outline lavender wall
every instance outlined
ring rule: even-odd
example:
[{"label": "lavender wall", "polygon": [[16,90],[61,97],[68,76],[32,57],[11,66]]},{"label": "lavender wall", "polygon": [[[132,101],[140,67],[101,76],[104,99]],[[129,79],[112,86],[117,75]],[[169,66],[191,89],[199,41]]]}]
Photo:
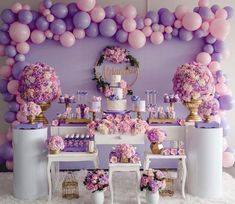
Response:
[{"label": "lavender wall", "polygon": [[[60,79],[63,93],[75,94],[78,89],[83,89],[88,90],[90,96],[101,94],[96,89],[96,85],[94,81],[92,81],[93,73],[93,67],[101,52],[107,45],[119,45],[111,39],[103,38],[98,38],[94,39],[90,38],[85,39],[77,42],[75,46],[71,48],[63,48],[60,44],[53,41],[48,41],[39,46],[37,45],[31,45],[31,49],[30,53],[27,57],[27,60],[32,63],[40,61],[55,67]],[[172,78],[175,71],[176,67],[186,62],[194,60],[196,55],[201,49],[203,43],[199,40],[195,40],[189,43],[174,39],[159,46],[155,46],[149,43],[142,49],[132,49],[126,45],[123,46],[130,50],[132,55],[138,59],[140,63],[140,72],[139,77],[133,88],[135,94],[144,97],[144,93],[146,89],[156,89],[158,92],[157,102],[163,105],[162,100],[163,94],[172,92]],[[105,148],[100,147],[101,168],[107,168],[107,156],[112,146],[106,146]],[[64,109],[63,105],[58,104],[55,102],[48,112],[49,119],[55,117],[57,112],[62,112]],[[85,163],[76,165],[72,164],[63,165],[63,168],[67,169],[72,168],[92,168],[92,165]],[[175,167],[176,163],[174,162],[158,162],[153,165],[156,167],[162,167],[166,168]],[[176,104],[177,116],[185,116],[186,112],[185,108],[180,104]],[[138,146],[138,149],[143,150],[145,146]],[[143,159],[143,154],[140,155]]]}]

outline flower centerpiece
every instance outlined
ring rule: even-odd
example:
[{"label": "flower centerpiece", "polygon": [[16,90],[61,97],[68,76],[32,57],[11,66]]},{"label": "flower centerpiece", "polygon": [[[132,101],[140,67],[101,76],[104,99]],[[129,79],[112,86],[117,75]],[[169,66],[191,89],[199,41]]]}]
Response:
[{"label": "flower centerpiece", "polygon": [[129,144],[120,144],[113,148],[113,149],[110,153],[109,157],[110,159],[110,163],[139,163],[140,159],[137,152],[136,151],[136,147],[133,146]]},{"label": "flower centerpiece", "polygon": [[50,136],[48,140],[47,141],[48,151],[49,149],[50,154],[56,154],[60,153],[60,151],[64,149],[65,146],[63,138],[59,136]]},{"label": "flower centerpiece", "polygon": [[40,106],[33,102],[28,102],[24,103],[21,107],[21,111],[24,116],[26,116],[30,124],[34,124],[35,117],[39,115],[42,111]]},{"label": "flower centerpiece", "polygon": [[219,107],[219,103],[217,99],[213,98],[213,99],[206,101],[203,102],[199,107],[199,112],[200,116],[204,119],[205,122],[210,122],[212,116],[216,115],[217,113],[218,115]]},{"label": "flower centerpiece", "polygon": [[202,101],[205,101],[210,99],[213,98],[215,91],[214,79],[210,71],[207,67],[207,66],[194,62],[190,63],[187,63],[177,68],[177,70],[173,78],[173,89],[174,91],[184,103],[188,109],[189,109],[190,113],[186,119],[186,121],[190,122],[191,121],[200,121],[201,119],[199,115],[198,114],[198,108]]},{"label": "flower centerpiece", "polygon": [[22,99],[23,99],[28,102],[33,102],[41,106],[42,111],[40,115],[36,117],[36,121],[41,122],[45,123],[43,124],[48,124],[48,122],[44,115],[44,111],[45,111],[50,107],[50,103],[56,99],[61,95],[60,84],[59,80],[54,69],[48,65],[41,63],[35,63],[37,64],[32,64],[28,66],[26,66],[21,75],[19,89]]},{"label": "flower centerpiece", "polygon": [[159,199],[159,190],[161,190],[165,188],[166,186],[166,182],[165,178],[166,176],[162,171],[158,170],[149,169],[144,172],[141,178],[140,185],[140,189],[141,191],[146,190],[146,199],[148,204],[153,204],[151,203],[157,204]]},{"label": "flower centerpiece", "polygon": [[86,187],[88,190],[92,192],[93,203],[102,204],[104,201],[104,193],[107,189],[109,185],[109,182],[107,173],[105,173],[105,171],[98,169],[97,169],[90,172],[88,172],[83,183]]},{"label": "flower centerpiece", "polygon": [[150,128],[152,129],[148,129],[146,133],[149,141],[150,141],[151,144],[150,147],[153,154],[161,154],[161,152],[163,148],[162,142],[166,139],[166,132],[162,130],[159,128]]}]

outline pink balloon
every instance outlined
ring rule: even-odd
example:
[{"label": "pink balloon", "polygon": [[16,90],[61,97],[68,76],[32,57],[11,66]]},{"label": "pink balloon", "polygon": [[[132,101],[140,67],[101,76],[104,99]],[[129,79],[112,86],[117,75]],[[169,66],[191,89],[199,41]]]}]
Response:
[{"label": "pink balloon", "polygon": [[222,95],[224,95],[228,92],[228,88],[226,84],[222,83],[217,83],[215,87],[216,91],[217,92]]},{"label": "pink balloon", "polygon": [[145,26],[151,26],[152,22],[152,20],[150,18],[146,18],[144,21]]},{"label": "pink balloon", "polygon": [[7,142],[6,135],[2,133],[0,133],[0,145],[5,144]]},{"label": "pink balloon", "polygon": [[173,32],[173,28],[171,26],[167,26],[165,29],[165,32],[168,33],[172,33]]},{"label": "pink balloon", "polygon": [[224,9],[220,8],[216,11],[215,16],[217,19],[222,19],[226,20],[228,16],[228,14],[226,10]]},{"label": "pink balloon", "polygon": [[22,9],[22,4],[18,2],[14,2],[16,3],[12,4],[11,8],[12,12],[17,13]]},{"label": "pink balloon", "polygon": [[231,29],[231,25],[230,25],[229,21],[222,19],[216,19],[212,21],[210,27],[210,33],[218,40],[224,41],[229,33]]},{"label": "pink balloon", "polygon": [[131,47],[136,48],[140,48],[144,46],[146,42],[146,38],[143,32],[139,30],[134,30],[136,31],[131,32],[128,37],[128,41]]},{"label": "pink balloon", "polygon": [[206,52],[202,52],[198,54],[196,58],[196,60],[199,64],[200,63],[204,65],[208,65],[211,61],[211,57],[210,54],[209,54]]},{"label": "pink balloon", "polygon": [[46,38],[46,35],[45,37],[44,32],[38,30],[34,30],[31,34],[31,41],[35,44],[40,44],[44,42]]},{"label": "pink balloon", "polygon": [[210,0],[199,0],[198,5],[200,7],[209,7],[210,2],[208,1]]},{"label": "pink balloon", "polygon": [[45,31],[45,35],[48,39],[52,39],[53,38],[53,34],[50,30],[46,30],[48,31]]},{"label": "pink balloon", "polygon": [[26,4],[24,6],[23,4],[23,9],[26,10],[31,10],[31,9],[30,5]]},{"label": "pink balloon", "polygon": [[115,5],[114,4],[114,9],[116,14],[120,14],[122,11],[122,6],[119,4]]},{"label": "pink balloon", "polygon": [[85,11],[87,12],[92,10],[95,6],[96,2],[96,0],[77,0],[77,5],[80,10]]},{"label": "pink balloon", "polygon": [[58,35],[54,35],[53,38],[55,41],[59,41],[60,40],[60,36]]},{"label": "pink balloon", "polygon": [[30,47],[28,43],[26,42],[21,42],[23,43],[18,43],[16,46],[17,51],[21,54],[26,54],[30,51]]},{"label": "pink balloon", "polygon": [[12,128],[16,128],[18,124],[19,126],[20,122],[16,120],[16,122],[15,120],[12,124]]},{"label": "pink balloon", "polygon": [[24,24],[22,24],[18,22],[14,22],[13,25],[12,23],[9,29],[9,32],[11,39],[18,43],[27,41],[29,39],[30,35],[30,30],[28,26]]},{"label": "pink balloon", "polygon": [[0,69],[0,76],[4,78],[9,78],[11,75],[11,67],[6,65],[4,67],[3,65]]},{"label": "pink balloon", "polygon": [[5,46],[1,45],[0,46],[0,56],[4,56],[5,55],[5,51],[3,50],[5,50]]},{"label": "pink balloon", "polygon": [[220,83],[225,83],[226,82],[226,78],[223,76],[219,76],[221,77],[218,77],[217,81]]},{"label": "pink balloon", "polygon": [[10,128],[9,127],[6,135],[6,137],[8,141],[12,141],[13,135],[12,129]]},{"label": "pink balloon", "polygon": [[135,18],[137,14],[137,10],[136,9],[133,5],[129,4],[125,6],[122,8],[122,15],[126,18],[133,18],[134,19]]},{"label": "pink balloon", "polygon": [[175,15],[177,18],[177,19],[181,20],[188,11],[188,8],[184,5],[180,5],[176,7],[175,11]]},{"label": "pink balloon", "polygon": [[13,161],[6,161],[6,168],[9,170],[13,170]]},{"label": "pink balloon", "polygon": [[15,62],[16,61],[12,58],[7,58],[6,61],[6,65],[12,66]]},{"label": "pink balloon", "polygon": [[142,29],[142,31],[146,37],[150,37],[153,31],[152,30],[151,26],[146,26],[146,27]]},{"label": "pink balloon", "polygon": [[182,27],[182,22],[180,20],[176,20],[174,23],[174,26],[179,29],[180,28]]},{"label": "pink balloon", "polygon": [[152,27],[153,31],[158,31],[159,29],[159,24],[153,24]]},{"label": "pink balloon", "polygon": [[16,97],[16,102],[20,104],[24,104],[26,102],[20,97],[22,96],[18,95]]},{"label": "pink balloon", "polygon": [[164,25],[160,25],[159,27],[159,31],[163,33],[164,33],[165,29],[165,26]]},{"label": "pink balloon", "polygon": [[235,159],[233,154],[229,152],[223,152],[223,167],[228,168],[232,167],[234,165]]},{"label": "pink balloon", "polygon": [[26,115],[25,117],[21,111],[18,111],[16,115],[17,120],[22,123],[27,123],[28,121]]},{"label": "pink balloon", "polygon": [[48,22],[52,22],[56,19],[55,18],[52,14],[50,14],[46,16],[46,18]]},{"label": "pink balloon", "polygon": [[43,15],[46,16],[50,15],[51,13],[50,9],[46,9],[43,11]]},{"label": "pink balloon", "polygon": [[128,18],[124,20],[122,24],[123,29],[127,32],[133,32],[136,28],[136,21],[135,20],[131,18]]},{"label": "pink balloon", "polygon": [[209,65],[209,68],[212,73],[214,73],[219,70],[221,69],[221,67],[220,63],[216,61],[212,61]]},{"label": "pink balloon", "polygon": [[61,35],[60,38],[60,43],[65,47],[70,47],[74,45],[75,43],[75,38],[73,34],[71,32],[67,31]]},{"label": "pink balloon", "polygon": [[161,44],[164,40],[164,37],[162,33],[160,32],[153,32],[150,38],[150,40],[153,44],[157,45]]},{"label": "pink balloon", "polygon": [[10,93],[14,95],[18,95],[19,93],[18,89],[19,87],[19,81],[17,80],[12,80],[8,82],[7,88],[9,92]]},{"label": "pink balloon", "polygon": [[199,29],[202,23],[202,19],[200,15],[198,13],[194,12],[187,12],[184,16],[182,21],[183,27],[184,25],[184,28],[190,31],[194,31],[198,29],[198,27]]},{"label": "pink balloon", "polygon": [[105,13],[104,9],[100,6],[95,6],[93,10],[92,10],[90,14],[91,14],[91,17],[92,21],[96,22],[97,23],[101,22],[105,17]]},{"label": "pink balloon", "polygon": [[81,39],[85,38],[85,31],[82,29],[75,29],[74,28],[73,33],[76,39]]},{"label": "pink balloon", "polygon": [[203,22],[201,26],[202,30],[207,31],[208,31],[210,26],[209,22],[205,22],[207,21]]}]

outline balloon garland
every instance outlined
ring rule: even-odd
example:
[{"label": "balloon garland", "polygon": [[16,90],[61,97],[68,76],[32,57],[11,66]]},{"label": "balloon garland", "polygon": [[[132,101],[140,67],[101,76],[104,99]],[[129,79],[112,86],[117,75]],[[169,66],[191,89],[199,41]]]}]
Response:
[{"label": "balloon garland", "polygon": [[[1,16],[3,23],[0,27],[0,56],[7,56],[6,63],[0,70],[0,91],[3,96],[3,100],[9,103],[9,111],[5,113],[4,117],[6,122],[14,125],[20,122],[24,121],[19,110],[23,101],[20,97],[18,90],[20,73],[28,63],[25,56],[30,52],[30,42],[37,44],[41,44],[47,39],[58,41],[65,47],[70,47],[74,45],[76,40],[80,40],[86,37],[96,37],[100,35],[104,37],[113,37],[118,43],[127,43],[134,48],[142,48],[146,43],[147,39],[156,46],[173,38],[177,38],[183,41],[191,41],[193,38],[204,39],[204,44],[200,53],[194,58],[198,62],[208,66],[216,80],[216,94],[215,98],[219,101],[220,107],[220,114],[215,117],[221,124],[224,129],[224,136],[226,136],[229,128],[224,118],[224,111],[232,109],[234,104],[234,100],[227,85],[227,76],[222,72],[220,62],[229,55],[229,51],[225,47],[224,42],[230,31],[230,24],[229,19],[233,16],[234,12],[230,5],[223,8],[217,5],[209,6],[209,0],[198,0],[198,6],[191,11],[184,5],[178,5],[173,13],[165,8],[161,8],[158,12],[152,11],[147,12],[144,18],[137,16],[137,10],[133,5],[119,6],[120,5],[103,7],[96,5],[96,0],[77,0],[76,2],[66,5],[62,3],[54,3],[50,0],[44,0],[40,3],[38,11],[32,10],[29,5],[23,5],[18,2],[14,3],[10,9],[6,9],[2,11]],[[232,163],[231,151],[226,150],[223,158],[227,158],[225,166]]]}]

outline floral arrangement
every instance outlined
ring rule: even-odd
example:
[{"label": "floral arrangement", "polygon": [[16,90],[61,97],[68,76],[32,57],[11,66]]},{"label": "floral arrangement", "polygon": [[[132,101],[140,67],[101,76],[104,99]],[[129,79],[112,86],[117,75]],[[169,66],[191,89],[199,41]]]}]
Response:
[{"label": "floral arrangement", "polygon": [[107,173],[105,173],[105,171],[98,169],[88,172],[83,183],[86,187],[87,189],[93,193],[97,191],[101,191],[105,192],[107,189],[109,185],[109,182]]},{"label": "floral arrangement", "polygon": [[39,115],[42,111],[42,110],[40,106],[33,102],[27,102],[22,105],[21,106],[21,111],[23,115],[27,117],[28,116],[32,116],[34,118]]},{"label": "floral arrangement", "polygon": [[174,92],[178,95],[181,100],[185,102],[189,102],[194,99],[195,100],[207,100],[213,97],[215,92],[214,78],[213,77],[209,69],[204,65],[194,62],[190,63],[187,63],[177,68],[177,70],[173,78],[173,88]]},{"label": "floral arrangement", "polygon": [[166,183],[165,178],[166,176],[162,171],[158,170],[149,169],[144,172],[141,178],[140,187],[141,191],[146,190],[148,190],[152,192],[157,192],[157,191],[165,188],[166,187]]},{"label": "floral arrangement", "polygon": [[129,62],[129,59],[127,57],[129,53],[128,52],[125,48],[117,47],[118,46],[114,46],[112,47],[107,47],[103,52],[103,54],[104,60],[108,61],[112,63],[117,64],[128,62]]},{"label": "floral arrangement", "polygon": [[136,151],[136,147],[133,146],[129,144],[120,144],[113,148],[113,149],[110,153],[109,157],[110,163],[124,163],[122,162],[129,163],[139,163],[140,159]]},{"label": "floral arrangement", "polygon": [[32,64],[28,66],[26,66],[22,73],[20,80],[19,90],[21,94],[21,96],[24,100],[29,101],[35,102],[36,104],[47,103],[48,103],[54,100],[58,97],[59,97],[61,92],[60,87],[60,83],[57,76],[55,71],[54,68],[42,63],[35,63],[37,64]]},{"label": "floral arrangement", "polygon": [[159,128],[150,128],[152,129],[148,129],[146,133],[149,141],[152,143],[162,143],[166,138],[166,132],[162,130]]},{"label": "floral arrangement", "polygon": [[47,141],[47,146],[50,151],[60,151],[64,149],[65,147],[64,141],[62,137],[58,136],[50,136],[48,140]]},{"label": "floral arrangement", "polygon": [[87,127],[89,136],[90,135],[94,135],[95,131],[99,131],[102,134],[113,134],[117,133],[126,134],[134,134],[132,135],[140,134],[144,134],[148,128],[149,127],[146,121],[139,119],[131,119],[130,114],[112,116],[114,115],[108,114],[110,115],[106,115],[103,119],[90,122]]},{"label": "floral arrangement", "polygon": [[199,107],[199,114],[202,116],[200,117],[209,116],[213,116],[217,114],[218,114],[219,108],[219,103],[217,99],[210,99],[212,100],[204,101],[203,102]]}]

